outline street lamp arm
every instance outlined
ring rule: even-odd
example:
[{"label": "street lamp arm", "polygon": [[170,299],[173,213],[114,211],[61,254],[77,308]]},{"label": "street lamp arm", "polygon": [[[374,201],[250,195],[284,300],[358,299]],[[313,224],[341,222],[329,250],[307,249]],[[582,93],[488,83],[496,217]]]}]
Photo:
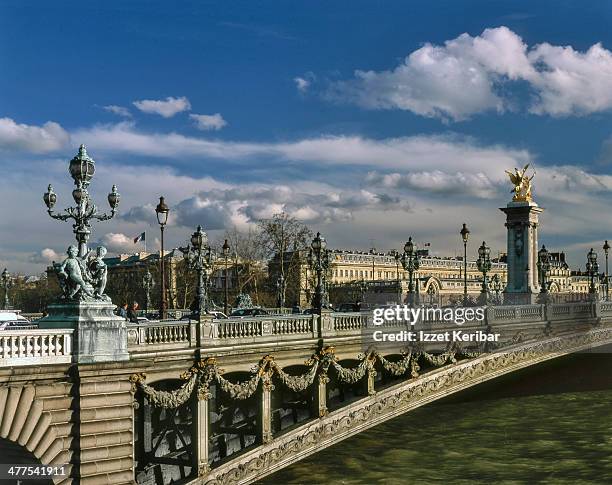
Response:
[{"label": "street lamp arm", "polygon": [[58,220],[65,221],[71,218],[76,220],[72,212],[71,208],[70,208],[63,210],[67,213],[65,214],[58,214],[52,209],[48,209],[48,213],[51,218]]},{"label": "street lamp arm", "polygon": [[90,211],[92,212],[89,216],[90,218],[95,219],[99,221],[104,221],[112,219],[115,215],[117,210],[113,209],[111,210],[110,214],[105,213],[99,214],[95,213],[96,209],[94,205]]}]

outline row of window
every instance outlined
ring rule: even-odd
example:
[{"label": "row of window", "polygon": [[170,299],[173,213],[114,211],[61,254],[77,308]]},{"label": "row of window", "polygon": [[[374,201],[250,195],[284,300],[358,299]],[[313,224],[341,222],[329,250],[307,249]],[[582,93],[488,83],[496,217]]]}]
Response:
[{"label": "row of window", "polygon": [[[334,278],[345,278],[366,279],[364,278],[373,279],[373,271],[364,270],[342,269],[336,269],[333,273]],[[443,274],[437,274],[421,271],[420,274],[426,273],[429,276],[434,276],[440,279],[459,279],[463,280],[463,276],[457,273]],[[377,279],[398,279],[399,276],[397,272],[391,271],[377,271]],[[468,273],[468,279],[479,279],[481,278],[480,274],[472,274]],[[408,279],[408,272],[402,272],[402,279]]]}]

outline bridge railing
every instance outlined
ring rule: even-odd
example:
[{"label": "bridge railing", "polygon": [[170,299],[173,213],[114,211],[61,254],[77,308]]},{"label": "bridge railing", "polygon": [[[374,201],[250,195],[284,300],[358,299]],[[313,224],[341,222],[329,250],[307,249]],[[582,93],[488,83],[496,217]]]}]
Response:
[{"label": "bridge railing", "polygon": [[188,347],[196,345],[196,327],[188,320],[181,320],[177,321],[172,321],[150,322],[138,324],[128,324],[128,348],[133,347],[145,347],[149,348],[158,347],[164,348],[175,347]]},{"label": "bridge railing", "polygon": [[[334,337],[360,336],[366,328],[372,327],[372,311],[360,312],[332,312],[324,316],[295,314],[285,315],[267,315],[258,317],[217,319],[202,323],[186,320],[174,321],[150,322],[129,326],[129,347],[133,349],[166,349],[236,345]],[[548,323],[561,325],[577,319],[591,320],[598,317],[612,318],[612,302],[577,302],[567,303],[531,304],[486,307],[485,321],[466,322],[461,328],[480,326],[506,327],[515,324],[523,327],[532,323],[533,330],[539,330]],[[430,320],[418,323],[422,329],[446,331],[455,327],[455,323],[444,320]],[[405,328],[405,322],[385,321],[379,328],[392,327]]]},{"label": "bridge railing", "polygon": [[24,330],[8,330],[0,331],[0,367],[46,364],[70,363],[72,358],[72,329],[26,329]]}]

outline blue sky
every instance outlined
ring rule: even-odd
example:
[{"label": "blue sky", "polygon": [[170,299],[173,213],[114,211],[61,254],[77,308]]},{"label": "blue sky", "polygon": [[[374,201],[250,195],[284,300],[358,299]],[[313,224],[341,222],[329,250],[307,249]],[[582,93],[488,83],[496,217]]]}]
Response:
[{"label": "blue sky", "polygon": [[612,7],[606,2],[441,1],[437,2],[123,2],[5,1],[0,4],[0,161],[7,175],[0,184],[4,206],[21,206],[19,213],[8,213],[0,223],[0,263],[20,271],[37,271],[70,242],[70,227],[47,219],[39,198],[52,181],[64,205],[70,200],[66,164],[82,141],[87,144],[99,170],[92,188],[101,206],[111,183],[117,183],[123,196],[120,219],[95,226],[94,240],[105,242],[113,252],[135,250],[130,238],[146,229],[153,248],[156,229],[148,214],[158,195],[165,194],[174,208],[170,243],[180,244],[198,222],[216,236],[235,225],[242,229],[277,210],[286,210],[327,235],[331,245],[367,248],[372,238],[380,249],[399,247],[408,236],[432,243],[432,251],[450,255],[459,249],[458,228],[465,219],[477,239],[486,239],[495,250],[504,250],[503,216],[497,209],[510,199],[503,170],[531,160],[536,166],[535,199],[546,208],[539,238],[551,248],[568,250],[576,267],[582,264],[584,250],[608,237],[612,152]]}]

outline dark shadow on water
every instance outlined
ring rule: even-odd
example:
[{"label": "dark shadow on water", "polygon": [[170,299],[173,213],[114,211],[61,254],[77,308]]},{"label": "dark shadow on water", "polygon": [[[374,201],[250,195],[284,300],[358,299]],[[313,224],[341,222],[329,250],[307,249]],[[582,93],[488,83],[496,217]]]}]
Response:
[{"label": "dark shadow on water", "polygon": [[612,346],[600,347],[596,352],[583,352],[569,355],[520,370],[487,382],[435,402],[431,405],[447,404],[513,397],[552,394],[574,392],[585,392],[612,389]]}]

